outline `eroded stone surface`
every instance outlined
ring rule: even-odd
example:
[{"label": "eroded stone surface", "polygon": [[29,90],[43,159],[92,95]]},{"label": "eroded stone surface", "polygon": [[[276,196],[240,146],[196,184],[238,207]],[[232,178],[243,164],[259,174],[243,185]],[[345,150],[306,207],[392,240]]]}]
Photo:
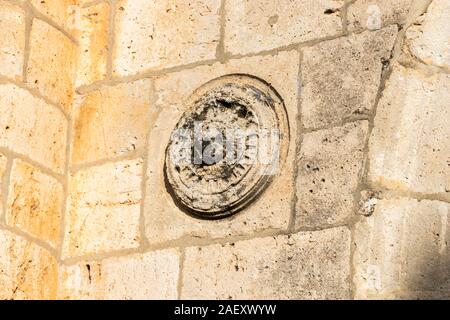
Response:
[{"label": "eroded stone surface", "polygon": [[181,299],[344,299],[349,297],[350,289],[350,233],[345,227],[321,231],[298,233],[291,236],[282,236],[262,238],[223,245],[214,245],[203,247],[191,247],[186,250],[186,259],[184,263],[181,295]]},{"label": "eroded stone surface", "polygon": [[139,227],[140,205],[141,197],[142,159],[136,159],[107,164],[79,171],[71,177],[69,185],[69,193],[65,233],[63,248],[63,257],[81,256],[137,247],[140,241]]},{"label": "eroded stone surface", "polygon": [[7,231],[0,230],[0,299],[31,299],[56,299],[58,271],[56,260],[51,254],[37,245]]},{"label": "eroded stone surface", "polygon": [[387,1],[383,0],[358,0],[349,6],[347,15],[348,27],[350,31],[361,29],[377,30],[384,26],[397,23],[400,24],[405,22],[412,4],[414,0],[391,0]]},{"label": "eroded stone surface", "polygon": [[22,80],[25,44],[25,13],[21,8],[5,1],[0,1],[0,30],[2,30],[2,34],[0,38],[0,74],[18,80]]},{"label": "eroded stone surface", "polygon": [[109,46],[108,47],[109,35],[109,5],[106,3],[100,3],[100,4],[86,8],[81,9],[81,21],[79,26],[80,30],[79,43],[79,64],[76,82],[76,86],[88,85],[93,82],[101,80],[105,78],[107,74],[107,65]]},{"label": "eroded stone surface", "polygon": [[312,47],[304,49],[301,69],[302,87],[302,118],[304,126],[311,128],[315,128],[338,123],[351,117],[369,113],[374,107],[375,101],[380,83],[383,64],[389,60],[397,32],[397,27],[393,26],[376,32],[367,32],[321,43]]},{"label": "eroded stone surface", "polygon": [[271,182],[270,176],[278,169],[279,164],[285,160],[289,143],[289,129],[284,105],[277,92],[264,82],[244,75],[230,75],[217,78],[201,86],[186,100],[187,110],[173,130],[172,138],[167,148],[165,172],[169,188],[176,202],[196,216],[203,218],[223,218],[237,213],[258,197]]},{"label": "eroded stone surface", "polygon": [[370,168],[369,177],[372,182],[388,188],[427,193],[450,193],[450,177],[449,173],[450,159],[450,127],[447,122],[450,117],[450,110],[448,101],[450,101],[450,75],[444,74],[426,75],[418,71],[396,65],[385,89],[377,111],[374,128],[370,142]]},{"label": "eroded stone surface", "polygon": [[446,68],[450,71],[450,30],[449,26],[450,16],[450,2],[447,0],[434,0],[430,5],[426,14],[420,17],[407,31],[406,35],[407,39],[406,42],[409,46],[411,53],[426,63]]},{"label": "eroded stone surface", "polygon": [[375,212],[372,216],[364,218],[356,227],[355,236],[355,250],[354,266],[356,270],[354,281],[356,288],[356,298],[362,299],[373,298],[405,298],[409,296],[419,298],[426,298],[430,292],[448,292],[450,287],[449,258],[450,252],[447,245],[449,240],[449,221],[450,205],[444,202],[424,200],[420,201],[404,198],[382,200],[378,202]]},{"label": "eroded stone surface", "polygon": [[145,143],[148,123],[148,111],[150,107],[150,96],[151,80],[141,80],[139,81],[113,86],[104,86],[77,99],[77,106],[74,111],[75,115],[74,145],[72,154],[73,164],[84,162],[90,162],[111,157],[119,156],[143,147]]},{"label": "eroded stone surface", "polygon": [[322,130],[304,135],[298,161],[297,193],[296,228],[313,227],[320,227],[345,222],[345,220],[352,216],[355,207],[354,196],[363,171],[364,163],[364,147],[367,141],[368,129],[368,121],[361,121],[327,130]]},{"label": "eroded stone surface", "polygon": [[64,194],[62,185],[55,179],[43,173],[39,170],[26,162],[19,160],[14,160],[11,173],[8,196],[6,215],[6,223],[19,229],[48,243],[54,247],[58,246],[60,234],[60,227]]},{"label": "eroded stone surface", "polygon": [[[145,205],[145,228],[147,237],[151,243],[160,243],[186,236],[219,238],[231,235],[244,235],[270,229],[287,229],[291,213],[291,202],[294,195],[293,180],[293,167],[295,152],[296,121],[298,105],[298,77],[299,57],[297,52],[291,51],[272,56],[258,57],[232,60],[224,64],[217,63],[212,66],[203,66],[175,73],[156,79],[155,83],[156,97],[156,105],[151,115],[148,166],[147,193]],[[164,154],[172,131],[187,106],[183,102],[192,92],[203,84],[217,77],[234,73],[242,73],[256,76],[266,81],[273,86],[283,99],[286,107],[290,128],[291,141],[286,162],[280,169],[272,182],[261,196],[247,208],[239,214],[225,220],[215,221],[203,221],[190,217],[176,206],[166,189],[164,181]]]},{"label": "eroded stone surface", "polygon": [[242,0],[232,0],[226,1],[225,36],[225,51],[235,54],[244,54],[277,48],[291,44],[336,35],[342,32],[341,14],[340,9],[345,2],[338,0],[318,0],[314,1],[302,0],[294,1],[286,0],[276,1],[266,0],[262,1]]},{"label": "eroded stone surface", "polygon": [[208,1],[196,0],[188,2],[180,0],[172,1],[140,1],[120,0],[117,5],[115,28],[116,36],[113,63],[114,75],[130,75],[153,68],[163,68],[215,58],[216,49],[219,39],[219,10],[220,4],[219,0]]},{"label": "eroded stone surface", "polygon": [[176,248],[167,250],[157,251],[143,254],[131,255],[126,257],[106,259],[100,262],[86,262],[71,266],[63,267],[60,272],[58,298],[61,299],[105,299],[109,300],[122,299],[177,299],[177,288],[179,273],[179,252]]},{"label": "eroded stone surface", "polygon": [[59,109],[53,106],[48,105],[42,100],[34,97],[27,91],[11,84],[0,85],[0,146],[8,148],[15,152],[25,155],[58,173],[62,173],[65,167],[67,130],[67,121]]},{"label": "eroded stone surface", "polygon": [[62,33],[45,22],[38,19],[34,19],[32,25],[30,37],[30,53],[27,70],[27,81],[29,85],[38,89],[42,95],[61,105],[64,110],[70,113],[74,90],[73,86],[75,78],[76,72],[77,48],[73,42]]}]

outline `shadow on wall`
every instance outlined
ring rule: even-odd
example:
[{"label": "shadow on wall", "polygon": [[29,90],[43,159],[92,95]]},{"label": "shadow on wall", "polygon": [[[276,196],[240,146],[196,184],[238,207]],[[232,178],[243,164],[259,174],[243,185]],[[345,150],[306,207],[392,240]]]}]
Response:
[{"label": "shadow on wall", "polygon": [[[407,283],[408,291],[403,294],[397,294],[391,298],[410,299],[450,299],[450,261],[448,252],[446,252],[441,256],[436,254],[430,250],[430,251],[425,252],[421,263],[415,265],[407,269],[412,270],[412,271],[404,275],[403,277]],[[440,237],[443,235],[436,235],[436,237]],[[448,248],[448,243],[446,243],[446,248]]]}]

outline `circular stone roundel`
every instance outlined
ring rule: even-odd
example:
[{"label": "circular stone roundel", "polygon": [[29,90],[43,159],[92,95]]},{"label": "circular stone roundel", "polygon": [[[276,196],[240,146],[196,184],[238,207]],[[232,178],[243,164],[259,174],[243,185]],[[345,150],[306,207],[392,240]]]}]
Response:
[{"label": "circular stone roundel", "polygon": [[288,120],[283,101],[271,86],[259,79],[244,75],[228,75],[213,80],[203,85],[192,94],[185,103],[186,111],[182,116],[171,136],[171,140],[166,150],[165,174],[167,187],[175,201],[180,207],[193,216],[206,219],[214,219],[223,218],[236,213],[255,200],[278,172],[286,158],[289,141]]}]

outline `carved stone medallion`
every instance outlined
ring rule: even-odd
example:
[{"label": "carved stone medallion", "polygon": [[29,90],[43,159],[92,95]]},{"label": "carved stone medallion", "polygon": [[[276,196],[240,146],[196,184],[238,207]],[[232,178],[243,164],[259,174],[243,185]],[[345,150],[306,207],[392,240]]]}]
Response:
[{"label": "carved stone medallion", "polygon": [[190,214],[200,218],[217,219],[232,215],[245,207],[259,195],[279,171],[287,154],[289,139],[288,119],[282,99],[271,86],[261,80],[246,75],[228,75],[208,82],[195,91],[185,103],[186,111],[182,116],[172,134],[171,140],[166,151],[165,176],[168,189],[177,204]]}]

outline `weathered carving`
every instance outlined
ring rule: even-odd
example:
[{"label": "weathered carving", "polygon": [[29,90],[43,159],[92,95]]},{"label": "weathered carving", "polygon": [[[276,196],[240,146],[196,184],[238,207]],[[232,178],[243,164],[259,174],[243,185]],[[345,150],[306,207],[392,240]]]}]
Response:
[{"label": "weathered carving", "polygon": [[229,75],[210,81],[195,91],[187,102],[187,110],[178,123],[167,148],[165,171],[167,186],[177,204],[194,216],[210,219],[222,218],[238,212],[259,195],[277,173],[286,156],[289,139],[288,121],[283,102],[274,89],[264,82],[255,78],[243,75]]}]

